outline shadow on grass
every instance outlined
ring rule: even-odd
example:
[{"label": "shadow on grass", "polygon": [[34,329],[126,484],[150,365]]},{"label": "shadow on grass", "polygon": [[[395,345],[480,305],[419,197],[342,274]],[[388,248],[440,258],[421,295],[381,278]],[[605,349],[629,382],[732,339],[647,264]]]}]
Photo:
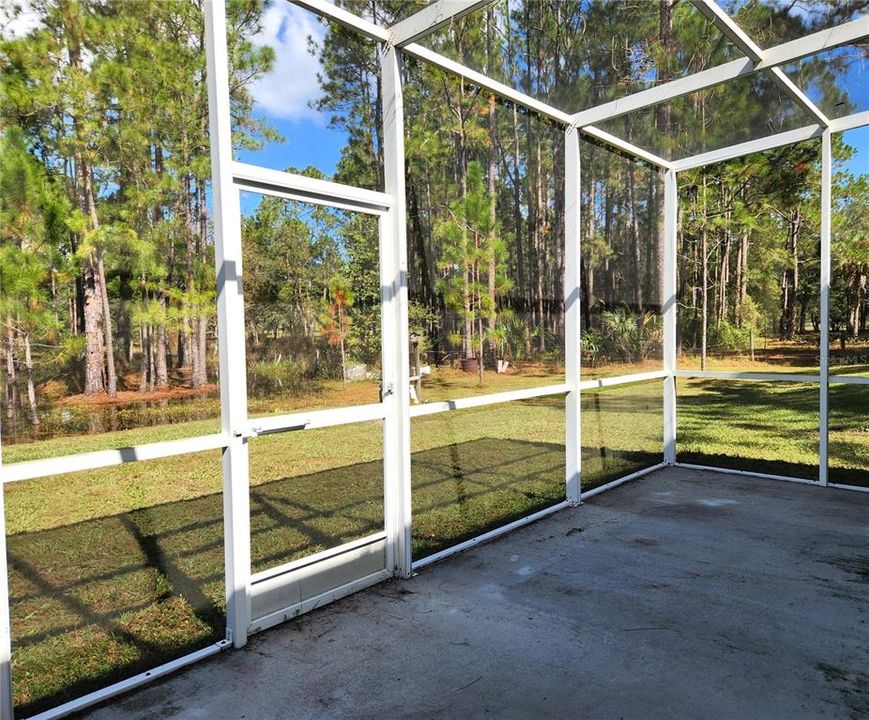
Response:
[{"label": "shadow on grass", "polygon": [[[692,380],[679,385],[690,390],[679,394],[677,408],[678,424],[677,459],[682,462],[817,480],[819,456],[819,386],[787,382]],[[869,428],[866,411],[869,395],[859,387],[833,384],[829,390],[829,482],[861,486],[869,485]]]},{"label": "shadow on grass", "polygon": [[808,480],[818,480],[818,466],[805,463],[798,463],[779,460],[766,460],[754,458],[746,458],[722,454],[678,451],[678,461],[683,463],[703,465],[726,469],[741,470],[760,473],[778,475]]},{"label": "shadow on grass", "polygon": [[413,558],[417,560],[565,500],[565,448],[563,444],[483,438],[461,443],[456,443],[417,453],[412,456]]},{"label": "shadow on grass", "polygon": [[593,448],[583,447],[582,460],[582,491],[585,492],[633,473],[661,463],[663,459],[663,450],[655,452],[645,451],[625,451],[607,447]]},{"label": "shadow on grass", "polygon": [[[222,494],[215,494],[8,538],[16,713],[26,716],[120,680],[223,638],[225,626]],[[564,499],[564,445],[485,438],[419,452],[413,455],[415,544],[416,551],[449,545]],[[381,462],[368,462],[302,476],[286,478],[251,488],[251,541],[253,570],[267,568],[383,529],[383,479]]]}]

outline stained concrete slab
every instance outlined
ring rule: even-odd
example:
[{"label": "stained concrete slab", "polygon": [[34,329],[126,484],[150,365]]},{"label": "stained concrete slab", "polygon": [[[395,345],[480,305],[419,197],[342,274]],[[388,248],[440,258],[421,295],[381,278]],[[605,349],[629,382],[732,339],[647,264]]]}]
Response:
[{"label": "stained concrete slab", "polygon": [[667,469],[603,494],[507,536],[427,568],[409,581],[390,581],[254,637],[244,650],[228,652],[84,715],[91,720],[389,718],[837,718],[868,718],[869,710],[869,494],[681,469]]}]

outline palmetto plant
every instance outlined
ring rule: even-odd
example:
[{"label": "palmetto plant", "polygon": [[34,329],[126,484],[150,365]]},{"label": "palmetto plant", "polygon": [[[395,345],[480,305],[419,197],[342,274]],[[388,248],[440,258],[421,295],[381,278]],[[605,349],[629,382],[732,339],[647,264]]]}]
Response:
[{"label": "palmetto plant", "polygon": [[660,348],[662,340],[662,325],[660,317],[650,312],[636,313],[625,307],[604,311],[601,315],[600,344],[599,354],[626,362],[644,361]]}]

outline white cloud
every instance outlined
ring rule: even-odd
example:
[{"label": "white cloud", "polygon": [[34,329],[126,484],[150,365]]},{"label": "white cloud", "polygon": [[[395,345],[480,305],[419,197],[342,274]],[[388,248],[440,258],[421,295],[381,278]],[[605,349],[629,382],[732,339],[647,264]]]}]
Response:
[{"label": "white cloud", "polygon": [[293,120],[300,119],[318,119],[322,115],[308,105],[318,98],[320,90],[316,75],[320,68],[318,59],[308,51],[308,38],[313,37],[318,44],[322,43],[325,29],[311,14],[285,0],[278,0],[267,9],[263,18],[263,31],[251,39],[258,46],[268,45],[274,48],[276,56],[272,71],[257,81],[251,88],[252,96],[261,110],[277,118]]},{"label": "white cloud", "polygon": [[7,39],[18,38],[25,36],[35,29],[41,26],[41,14],[33,9],[29,0],[0,0],[0,36]]}]

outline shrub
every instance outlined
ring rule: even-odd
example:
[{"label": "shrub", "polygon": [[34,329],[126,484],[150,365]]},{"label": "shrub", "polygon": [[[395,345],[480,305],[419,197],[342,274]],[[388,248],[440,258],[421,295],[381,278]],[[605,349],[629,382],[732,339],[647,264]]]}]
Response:
[{"label": "shrub", "polygon": [[293,360],[278,360],[276,361],[258,361],[249,363],[248,376],[248,391],[252,394],[262,394],[273,392],[277,389],[290,394],[302,394],[310,384],[308,368],[303,363]]},{"label": "shrub", "polygon": [[645,360],[660,350],[663,332],[661,318],[650,312],[633,313],[630,309],[623,307],[605,311],[601,315],[601,326],[598,356],[622,361],[627,363]]},{"label": "shrub", "polygon": [[742,328],[726,320],[721,322],[719,327],[709,327],[710,336],[709,341],[709,345],[717,349],[730,351],[748,349],[750,341],[749,335],[750,329],[746,327]]}]

